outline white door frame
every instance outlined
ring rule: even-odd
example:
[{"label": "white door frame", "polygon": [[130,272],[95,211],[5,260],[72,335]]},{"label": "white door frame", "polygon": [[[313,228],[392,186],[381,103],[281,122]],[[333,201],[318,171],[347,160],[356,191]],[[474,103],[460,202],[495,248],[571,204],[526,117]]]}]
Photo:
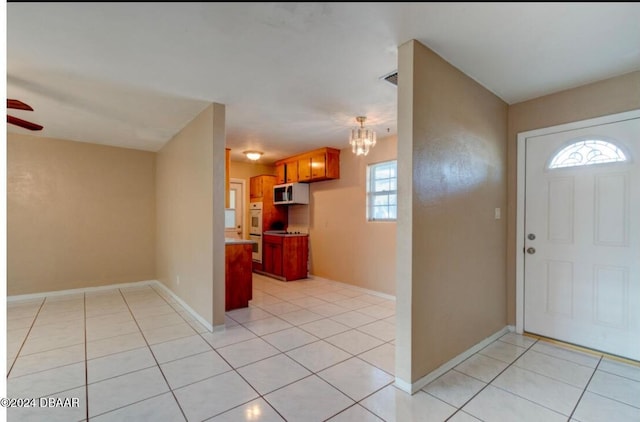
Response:
[{"label": "white door frame", "polygon": [[[240,184],[242,189],[242,203],[243,209],[241,210],[242,214],[242,234],[241,238],[244,239],[247,232],[247,214],[248,214],[247,210],[248,208],[247,201],[246,179],[230,178],[229,181],[235,183]],[[237,226],[237,221],[236,224]]]},{"label": "white door frame", "polygon": [[516,332],[522,335],[524,327],[524,254],[525,238],[524,234],[525,224],[525,167],[526,161],[525,148],[526,138],[571,130],[609,123],[621,120],[636,118],[640,117],[640,109],[626,112],[610,115],[544,128],[518,133],[517,138],[517,198],[516,223]]}]

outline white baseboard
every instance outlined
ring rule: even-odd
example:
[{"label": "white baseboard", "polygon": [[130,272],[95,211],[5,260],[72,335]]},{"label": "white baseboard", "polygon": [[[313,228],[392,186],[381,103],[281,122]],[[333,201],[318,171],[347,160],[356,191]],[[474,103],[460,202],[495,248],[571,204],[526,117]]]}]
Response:
[{"label": "white baseboard", "polygon": [[413,394],[412,389],[412,385],[409,383],[397,377],[396,376],[394,385],[401,390],[410,394]]},{"label": "white baseboard", "polygon": [[465,351],[447,362],[435,370],[413,383],[408,382],[396,377],[395,382],[395,386],[404,391],[410,394],[414,394],[425,386],[453,368],[465,360],[485,347],[504,335],[509,332],[513,332],[515,328],[512,326],[505,326],[504,328],[483,340]]},{"label": "white baseboard", "polygon": [[17,295],[7,296],[7,302],[12,302],[25,301],[44,298],[48,296],[59,296],[77,294],[91,292],[114,289],[115,288],[123,288],[147,285],[157,283],[157,280],[146,280],[144,281],[130,282],[99,286],[62,290],[58,291],[42,292],[30,294]]},{"label": "white baseboard", "polygon": [[214,330],[213,326],[187,304],[178,296],[175,293],[162,283],[154,279],[156,285],[161,289],[168,294],[186,310],[190,315],[211,332],[220,330],[218,328]]},{"label": "white baseboard", "polygon": [[361,287],[352,285],[347,283],[340,282],[309,274],[308,278],[315,280],[320,280],[336,285],[354,290],[363,292],[363,294],[368,294],[386,299],[395,301],[396,297],[395,296],[376,291]]},{"label": "white baseboard", "polygon": [[223,325],[214,327],[180,298],[175,293],[162,283],[157,280],[144,280],[144,281],[121,283],[101,286],[81,288],[47,292],[19,295],[7,296],[7,303],[33,300],[38,299],[42,299],[46,297],[78,294],[115,289],[147,286],[145,285],[157,286],[183,307],[190,315],[211,332],[223,329]]}]

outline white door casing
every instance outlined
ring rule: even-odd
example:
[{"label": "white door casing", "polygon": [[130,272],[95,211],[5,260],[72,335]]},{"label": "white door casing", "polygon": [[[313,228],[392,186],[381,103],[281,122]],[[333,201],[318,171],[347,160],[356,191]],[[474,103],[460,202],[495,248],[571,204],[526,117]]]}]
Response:
[{"label": "white door casing", "polygon": [[[589,121],[519,135],[518,245],[517,320],[516,330],[529,332],[640,361],[640,187],[640,113],[632,112]],[[555,153],[572,142],[587,138],[608,140],[620,145],[629,161],[550,169],[549,164]]]}]

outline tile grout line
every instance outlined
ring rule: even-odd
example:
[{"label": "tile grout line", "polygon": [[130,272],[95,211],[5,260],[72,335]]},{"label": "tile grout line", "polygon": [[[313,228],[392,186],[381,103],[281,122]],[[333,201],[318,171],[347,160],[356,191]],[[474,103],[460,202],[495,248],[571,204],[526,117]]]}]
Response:
[{"label": "tile grout line", "polygon": [[[326,383],[354,402],[352,405],[329,417],[332,418],[359,403],[360,402],[354,400],[340,389],[332,384],[321,376],[318,373],[344,362],[352,358],[359,358],[356,356],[352,356],[344,360],[335,363],[318,371],[314,371],[307,367],[278,349],[278,354],[266,357],[236,368],[229,364],[230,367],[258,394],[259,398],[263,400],[280,416],[286,421],[283,415],[275,408],[271,404],[265,397],[265,396],[273,393],[305,379],[313,377],[314,375],[322,381]],[[264,394],[263,394],[256,390],[253,385],[237,370],[274,357],[279,355],[283,355],[310,372],[309,374],[299,379],[290,382]],[[253,399],[217,414],[210,417],[208,420],[242,406],[254,400]],[[368,395],[365,398],[392,384],[393,381]],[[370,365],[372,366],[384,372],[382,369],[378,368],[374,365]],[[201,380],[187,385],[189,385],[203,381]],[[215,375],[208,378],[207,379],[216,377],[218,375]],[[235,344],[239,344],[243,342],[233,343]],[[362,361],[368,364],[368,362]],[[257,337],[263,339],[259,336]],[[317,340],[321,341],[322,339]]]},{"label": "tile grout line", "polygon": [[[57,366],[21,375],[14,378],[19,378],[25,376],[29,376],[43,372],[68,366],[76,365],[81,362],[75,362]],[[40,312],[44,306],[48,297],[45,296],[33,320],[32,325],[27,334],[23,343],[24,344],[31,333],[31,329],[35,326],[37,319],[41,316]],[[77,343],[75,344],[66,346],[62,346],[52,349],[33,353],[24,356],[30,356],[66,348],[80,345],[81,343]],[[85,357],[84,361],[85,367],[85,399],[88,406],[88,392],[86,386],[86,341],[84,341],[85,347]],[[63,393],[81,387],[77,387],[66,390],[57,391],[50,393],[46,393],[49,395],[53,395]],[[83,316],[85,311],[84,294],[83,295]],[[86,407],[85,416],[88,416],[88,407]],[[17,361],[17,355],[14,363]],[[85,340],[86,338],[86,330],[85,332]],[[8,381],[9,374],[8,373],[7,379]],[[13,369],[13,364],[10,368]],[[76,321],[75,319],[71,321]],[[20,350],[22,350],[21,346]]]},{"label": "tile grout line", "polygon": [[[231,369],[220,374],[214,375],[205,379],[213,378],[219,375],[233,371],[234,372],[250,387],[254,390],[259,397],[259,398],[263,399],[265,403],[266,403],[279,415],[284,419],[286,420],[269,402],[265,399],[264,399],[263,395],[258,392],[236,369],[217,351],[215,347],[214,347],[203,337],[201,333],[194,329],[194,330],[199,337],[224,361]],[[181,405],[177,399],[177,398],[173,389],[164,375],[164,373],[161,368],[160,365],[157,360],[154,353],[150,346],[149,345],[149,349],[150,349],[153,356],[156,361],[156,363],[166,381],[168,386],[182,413],[185,418],[185,420],[188,420],[184,411],[183,410]],[[211,419],[221,414],[244,405],[256,399],[252,399],[244,403],[242,403],[237,406],[219,413],[220,414],[213,415],[210,417],[205,420],[207,420]],[[194,384],[198,382],[204,381],[205,380],[200,380],[180,387],[177,389],[186,387],[186,386]],[[169,305],[170,306],[175,309],[167,300],[165,297],[159,294]],[[179,314],[180,314],[177,310],[175,311]],[[258,338],[262,338],[259,335]],[[154,290],[152,286],[152,290],[156,291]],[[184,319],[182,315],[180,316]],[[145,340],[146,342],[146,338],[145,336]],[[202,353],[206,353],[208,352],[204,352]],[[157,290],[156,293],[158,293]]]},{"label": "tile grout line", "polygon": [[[325,339],[319,338],[315,341],[291,349],[286,352],[282,351],[263,338],[263,336],[255,333],[241,323],[229,316],[232,319],[245,329],[249,331],[258,338],[275,348],[278,352],[277,354],[265,357],[254,362],[248,363],[237,368],[233,367],[223,356],[221,356],[232,369],[239,376],[258,394],[259,398],[263,400],[279,415],[286,421],[283,415],[276,409],[272,405],[265,397],[267,395],[283,389],[295,383],[311,377],[315,375],[315,376],[335,389],[346,397],[354,402],[352,405],[329,417],[330,418],[334,417],[359,403],[359,401],[354,400],[348,395],[318,374],[320,372],[345,362],[346,361],[355,358],[383,372],[388,374],[386,371],[362,359],[358,355],[354,355],[330,343],[325,341],[328,344],[342,350],[350,355],[348,358],[344,359],[318,371],[312,370],[288,355],[287,352],[301,348],[310,344],[317,343]],[[283,355],[310,372],[308,375],[281,386],[263,395],[253,387],[253,385],[237,370],[274,357],[279,355]],[[253,399],[247,402],[226,410],[210,417],[212,418],[240,407],[256,399]],[[263,335],[267,335],[283,331],[292,328],[298,328],[306,332],[308,332],[297,325],[293,325],[290,327],[270,333],[266,333]],[[222,348],[236,345],[255,339],[247,339],[228,345],[221,347]],[[366,398],[393,383],[393,380],[365,397]],[[217,352],[216,348],[203,338],[212,349]],[[355,328],[350,327],[347,331],[354,330]],[[259,308],[265,312],[270,313],[269,311]],[[326,317],[318,320],[326,319],[330,319]],[[215,375],[208,378],[213,378],[218,375]],[[282,319],[276,315],[272,316]],[[364,408],[370,413],[371,413],[368,409]],[[265,319],[270,317],[262,318],[261,319]],[[244,323],[251,322],[251,321],[247,321]],[[381,345],[374,347],[375,348],[381,346]],[[253,321],[259,321],[259,319]],[[201,380],[195,382],[201,382]],[[387,344],[386,342],[382,344]]]},{"label": "tile grout line", "polygon": [[[188,420],[184,411],[165,375],[161,368],[159,363],[144,333],[140,327],[137,320],[134,315],[128,302],[124,294],[121,289],[116,289],[118,290],[128,309],[146,344],[148,349],[152,356],[155,362],[157,367],[161,374],[179,409],[186,422]],[[131,405],[131,403],[121,407],[122,408]],[[149,399],[150,398],[146,398],[142,401]],[[153,288],[151,289],[157,294]],[[162,298],[162,299],[166,302],[166,299]],[[109,411],[117,410],[113,409]]]},{"label": "tile grout line", "polygon": [[582,392],[575,405],[568,419],[570,421],[575,413],[588,387],[596,373],[603,359],[603,356],[601,356],[592,373]]},{"label": "tile grout line", "polygon": [[[593,372],[582,393],[574,410],[574,413],[578,405],[582,399],[582,396],[586,393],[588,388],[591,381],[596,374],[597,371],[603,372],[612,376],[625,379],[633,382],[638,383],[636,379],[626,377],[626,376],[613,373],[600,368],[600,363],[605,359],[610,357],[603,354],[601,358],[595,367]],[[615,402],[625,406],[632,407],[636,409],[640,409],[640,407],[617,399],[613,397],[606,396],[603,394],[598,393],[594,391],[588,391],[592,394]],[[573,412],[571,415],[573,416]]]},{"label": "tile grout line", "polygon": [[[361,333],[372,337],[383,342],[381,344],[374,346],[359,353],[354,354],[326,340],[328,338],[334,336],[333,335],[323,338],[318,337],[311,332],[306,330],[300,326],[294,326],[261,335],[260,335],[252,331],[241,323],[238,323],[244,328],[250,331],[255,335],[263,340],[283,354],[284,354],[300,364],[298,361],[287,355],[287,353],[307,346],[322,341],[351,355],[351,357],[356,357],[368,364],[384,372],[390,374],[386,370],[375,365],[367,361],[360,357],[363,354],[371,351],[387,344],[394,346],[391,343],[394,339],[387,341],[383,340],[364,332],[357,330],[357,327],[348,327],[348,329],[335,335],[346,333],[346,332],[355,330]],[[297,328],[317,338],[317,340],[295,347],[284,352],[279,349],[269,341],[263,338],[264,336],[273,334],[291,329],[292,328]],[[248,341],[254,339],[247,339],[226,346],[220,347],[222,348]],[[322,369],[324,370],[343,362],[349,359],[344,360],[333,364],[328,367]],[[270,358],[266,357],[255,362],[257,362]],[[250,365],[251,364],[243,365],[242,367]],[[321,321],[322,319],[315,321]]]},{"label": "tile grout line", "polygon": [[[341,364],[352,359],[357,359],[366,364],[387,374],[388,372],[362,359],[359,355],[367,352],[388,343],[387,342],[364,351],[359,354],[354,354],[331,343],[322,338],[318,338],[318,340],[296,347],[285,352],[279,350],[280,354],[284,355],[298,364],[310,372],[310,374],[304,377],[277,388],[266,394],[271,394],[277,391],[285,388],[295,383],[311,377],[315,375],[315,376],[335,389],[346,397],[354,402],[353,404],[330,416],[325,420],[328,420],[359,404],[360,402],[368,397],[393,384],[393,380],[367,395],[359,400],[355,400],[350,396],[338,387],[334,385],[329,381],[322,377],[319,373],[326,370]],[[286,353],[294,350],[299,349],[308,345],[320,342],[322,341],[341,350],[350,355],[348,358],[339,361],[317,371],[312,370],[288,355]],[[314,334],[297,325],[292,325],[294,326],[289,328],[297,328],[315,336]],[[278,355],[274,355],[243,366],[240,368],[248,366],[254,363],[268,359]],[[373,413],[365,407],[361,406],[368,412],[378,417],[378,416]],[[357,329],[349,326],[349,329],[343,332],[345,332]],[[271,344],[260,335],[257,336],[269,344]],[[267,403],[269,403],[264,396],[258,393]],[[330,319],[330,317],[326,317],[315,321],[319,321],[325,319]],[[268,333],[264,335],[274,334],[272,333]],[[393,376],[393,373],[388,375]],[[247,381],[250,386],[251,384]],[[279,330],[278,332],[283,330]]]},{"label": "tile grout line", "polygon": [[[591,391],[587,391],[591,394],[596,395],[605,399],[616,402],[616,403],[629,407],[640,410],[639,406],[634,404],[630,404],[615,398],[607,396],[603,394]],[[600,370],[603,372],[605,371]]]},{"label": "tile grout line", "polygon": [[[282,414],[270,404],[259,391],[250,383],[245,379],[242,375],[221,353],[202,336],[202,333],[198,333],[199,336],[231,369],[230,371],[226,371],[225,373],[233,371],[238,376],[251,388],[253,389],[258,396],[259,399],[261,399],[284,420],[287,421]],[[227,409],[217,414],[211,416],[204,420],[210,420],[220,415],[245,405],[256,399],[255,398],[228,409]],[[248,339],[222,347],[221,348],[238,344],[254,339]],[[285,354],[282,352],[274,346],[267,342],[267,343],[276,349],[281,354]],[[258,360],[260,361],[264,360],[277,355],[277,354]],[[213,378],[222,374],[218,374],[204,379],[208,379]],[[205,380],[200,380],[186,385],[191,385]],[[241,324],[242,323],[235,322],[245,329],[249,330]],[[259,338],[266,342],[266,340],[263,340],[261,336],[257,336],[256,338]],[[240,368],[250,365],[250,363],[241,367]],[[225,316],[227,314],[225,311]],[[256,334],[252,332],[254,335]],[[182,388],[187,386],[183,386]]]},{"label": "tile grout line", "polygon": [[20,354],[26,343],[29,336],[42,309],[46,300],[46,296],[40,304],[34,316],[34,318],[19,348],[6,376],[7,381],[9,377],[17,360],[20,356]]},{"label": "tile grout line", "polygon": [[[167,394],[167,392],[162,392],[152,396],[138,400],[128,404],[97,414],[92,417],[92,419],[97,417],[101,417],[115,411],[146,401],[152,399],[159,397],[165,394]],[[89,419],[85,419],[87,420],[78,421],[81,422],[90,422]],[[134,371],[130,373],[137,372],[138,371]],[[145,368],[143,369],[147,369],[149,368]]]},{"label": "tile grout line", "polygon": [[[88,361],[87,359],[88,355],[87,332],[87,297],[85,294],[84,299],[84,318],[85,326],[84,324],[85,336],[84,344],[85,348],[85,379],[86,387],[85,385],[86,390],[87,400],[87,408],[86,412],[88,417],[89,410],[88,407],[88,376],[87,369]],[[286,387],[294,383],[310,377],[311,375],[315,375],[322,380],[333,387],[344,395],[350,398],[350,397],[334,386],[319,375],[318,374],[323,371],[334,366],[338,365],[345,361],[340,361],[326,368],[324,368],[318,371],[310,371],[310,374],[298,380],[292,382],[267,393],[263,395],[257,392],[259,398],[264,399],[265,396],[271,393]],[[496,379],[512,366],[515,366],[515,362],[519,359],[515,358],[510,364],[494,377],[479,391],[454,412],[447,420],[451,419],[456,414],[460,412],[465,413],[463,407],[465,406],[479,394],[484,390],[485,390],[488,385],[492,385],[496,388],[501,388],[496,386],[492,384]],[[569,419],[573,416],[578,407],[592,380],[595,375],[596,371],[599,370],[600,365],[603,360],[603,356],[600,356],[600,359],[596,365],[590,378],[583,390],[581,395],[573,409],[572,413],[569,417]],[[39,315],[40,311],[44,309],[46,299],[42,302],[31,325],[31,328],[29,329],[24,341],[23,342],[23,346],[31,334],[31,330],[35,325],[37,321],[38,316],[43,316]],[[329,418],[334,417],[350,409],[356,405],[361,403],[361,401],[383,389],[388,387],[391,383],[380,388],[374,392],[370,394],[364,398],[358,401],[339,412]],[[203,334],[207,332],[200,332],[197,327],[191,326],[191,327],[196,333],[198,335],[202,338],[209,347],[211,349],[218,352],[216,348],[204,338]],[[247,384],[253,388],[250,383],[249,384],[243,376],[237,370],[257,362],[253,362],[252,363],[244,365],[241,367],[235,368],[229,364],[231,370],[235,371]],[[210,418],[214,418],[231,410],[245,405],[250,402],[248,400],[247,402],[226,410],[210,417]],[[284,351],[279,350],[275,355],[269,356],[265,358],[258,361],[264,360],[281,355],[285,355],[291,359]],[[171,308],[177,313],[188,323],[189,322],[185,319],[185,315],[182,315],[180,311],[172,304],[170,303]],[[504,390],[518,397],[520,397],[530,402],[541,406],[546,408],[546,406],[543,406],[536,402],[525,398],[518,395],[507,390]],[[527,348],[523,353],[519,355],[519,357],[523,355],[529,351],[538,342],[536,341]],[[263,338],[263,337],[274,333],[267,333],[263,335],[256,335],[256,337],[261,339],[269,344],[271,344]],[[129,406],[136,403],[147,400],[152,397],[151,397],[138,401],[137,401],[118,408],[118,409]],[[278,415],[282,416],[268,401],[264,400],[268,406],[270,406]],[[318,340],[324,341],[327,343],[337,347],[342,350],[339,346],[334,345],[326,340],[326,338],[319,338]],[[361,359],[358,355],[352,355],[350,352],[346,351],[351,356],[344,360],[348,360],[353,357]],[[125,303],[127,304],[128,308],[130,315],[132,312],[131,307],[128,306],[129,304],[125,297]],[[302,330],[307,332],[299,326],[294,324],[290,327],[291,328],[297,328]],[[351,330],[355,330],[359,331],[357,327],[348,327],[348,330],[344,332],[346,332]],[[147,348],[151,349],[151,346],[146,339],[143,334]],[[332,318],[322,315],[324,317],[319,320],[315,320],[317,321],[326,320]],[[134,321],[135,321],[139,331],[142,331],[134,315]],[[380,417],[365,407],[364,409],[368,412],[371,413],[377,417]],[[151,351],[154,358],[156,362],[156,366],[161,367],[157,360],[153,354],[153,351]],[[376,320],[372,322],[382,321],[386,318],[376,318]],[[246,327],[241,323],[237,323],[241,326],[251,332],[252,331]],[[176,402],[182,411],[180,404],[174,394],[174,399],[176,399]],[[395,340],[390,340],[383,343],[384,344],[390,344]],[[348,310],[345,312],[359,312],[356,310]],[[169,342],[178,339],[170,339],[163,342]],[[241,342],[231,344],[223,347],[232,346],[230,345],[236,344],[243,343]],[[106,412],[102,413],[103,414],[116,410],[117,409],[113,409]],[[563,359],[556,356],[548,355],[558,359]],[[433,398],[434,397],[439,400],[444,402],[444,401],[430,394]],[[272,316],[282,319],[277,314]],[[173,389],[169,386],[170,392],[171,390],[173,394]],[[154,397],[167,393],[161,393],[153,397]],[[160,296],[166,301],[166,299],[161,294]],[[547,353],[539,352],[539,353],[547,355]],[[220,357],[226,362],[223,356]],[[168,385],[168,382],[165,376],[165,380]],[[123,296],[123,291],[119,293]],[[554,410],[549,408],[547,409],[553,410],[554,412],[558,412]],[[283,320],[287,323],[289,321]],[[371,334],[365,333],[363,333],[369,335]],[[303,348],[304,346],[298,346]],[[217,376],[215,375],[209,378]],[[303,307],[303,309],[308,309]],[[264,311],[268,313],[265,309]],[[279,332],[284,330],[279,330]],[[243,341],[248,341],[247,339]],[[66,345],[62,347],[67,347]],[[290,350],[295,350],[295,348]],[[15,363],[16,358],[13,363]],[[562,360],[567,360],[566,358]],[[157,344],[164,343],[162,342]],[[183,388],[184,386],[179,387]],[[375,367],[375,365],[371,365]],[[620,375],[614,374],[618,376]],[[359,405],[363,407],[365,406]],[[185,415],[184,413],[183,411],[183,415]],[[154,290],[156,289],[151,288]],[[423,391],[425,390],[420,389]],[[233,320],[233,318],[230,319]],[[361,353],[367,353],[366,352]],[[313,322],[315,321],[310,321]],[[380,346],[375,346],[378,347]],[[22,351],[22,346],[21,349]],[[194,355],[189,355],[192,356]],[[13,369],[13,364],[12,367]],[[162,369],[161,372],[162,374]],[[163,375],[164,377],[164,372]],[[607,396],[602,396],[605,397]]]},{"label": "tile grout line", "polygon": [[[553,409],[547,406],[520,395],[513,392],[500,387],[494,385],[493,387],[501,390],[532,403],[545,408],[561,415],[566,416],[555,409]],[[556,379],[547,375],[534,371],[530,369],[518,367],[523,370],[532,372],[543,377],[551,379],[569,386],[576,387],[572,384],[570,384],[561,380]],[[579,364],[570,360],[551,355],[533,350],[535,352],[544,354],[553,358],[563,360],[567,362],[571,362],[581,366],[587,367],[587,366]],[[544,339],[538,339],[535,343],[530,346],[532,347],[541,340],[544,341]],[[502,371],[496,378],[492,379],[491,384],[500,375],[505,371]],[[508,366],[514,365],[517,359]],[[594,373],[595,375],[595,369],[589,367],[590,369],[594,369],[592,376],[592,378]],[[580,398],[576,403],[576,408],[579,403]],[[584,388],[589,384],[589,383],[588,381]],[[570,415],[568,420],[572,419]],[[521,356],[527,352],[523,352]],[[589,377],[589,381],[592,379]],[[599,357],[602,359],[602,356]],[[582,395],[579,397],[582,398]],[[505,368],[505,370],[509,368]],[[583,393],[584,395],[584,390]]]},{"label": "tile grout line", "polygon": [[[489,386],[496,380],[499,376],[512,366],[517,360],[531,349],[538,341],[537,340],[528,347],[509,364],[501,371],[496,375],[484,386],[470,398],[465,402],[451,415],[444,421],[448,421],[459,412],[470,402]],[[480,353],[484,348],[470,356],[462,362],[459,363],[461,364],[466,361],[472,357]],[[429,393],[425,391],[425,392],[433,397],[437,398]],[[513,394],[517,397],[521,397],[520,396]],[[477,418],[474,414],[472,416]],[[499,342],[499,339],[495,340]],[[455,370],[455,367],[451,369]],[[485,348],[489,346],[488,344]],[[531,402],[537,404],[539,403]],[[509,392],[510,394],[514,393]],[[471,377],[475,379],[475,377]],[[485,381],[479,380],[483,382]],[[531,400],[525,399],[529,401]]]},{"label": "tile grout line", "polygon": [[89,395],[88,391],[89,387],[88,378],[88,368],[87,335],[87,317],[86,296],[86,292],[83,295],[83,310],[84,318],[83,322],[84,330],[84,353],[85,357],[84,362],[85,388],[85,417],[87,422],[89,421]]},{"label": "tile grout line", "polygon": [[[584,389],[579,399],[577,400],[573,410],[568,420],[570,420],[587,388],[597,369],[604,355],[600,355],[600,359],[594,368],[589,367],[585,365],[579,364],[576,362],[545,353],[539,352],[536,350],[532,351],[543,354],[550,357],[579,365],[593,370],[593,371],[589,380],[585,385]],[[566,416],[557,410],[510,391],[500,387],[493,385],[493,387],[501,390],[520,398],[564,416]],[[487,385],[462,406],[459,410],[460,410],[472,399],[476,396],[489,385],[491,385],[496,379],[498,377],[510,367],[514,365],[518,358],[531,349],[535,344],[539,343],[540,339],[536,339],[536,342],[534,343],[504,370],[490,381]],[[570,386],[575,387],[575,385],[567,383],[566,382],[526,368],[519,368],[564,384]]]},{"label": "tile grout line", "polygon": [[[344,351],[349,354],[349,357],[326,368],[322,368],[322,369],[318,371],[314,371],[310,370],[308,375],[298,380],[292,381],[291,383],[287,384],[267,393],[268,394],[278,390],[286,387],[294,383],[310,377],[315,374],[319,379],[337,389],[336,390],[355,402],[350,406],[335,414],[336,415],[356,405],[359,402],[352,399],[345,393],[317,374],[320,372],[327,369],[337,365],[343,362],[352,358],[357,358],[362,361],[362,359],[357,355],[350,353],[352,352]],[[87,398],[87,407],[86,409],[87,421],[89,412],[88,403],[88,358],[87,325],[87,295],[85,294],[83,295],[84,331],[84,347],[85,357],[84,361],[85,369],[85,394]],[[138,329],[142,333],[147,348],[151,350],[151,346],[144,335],[138,323],[137,319],[133,313],[128,301],[122,290],[114,289],[120,293],[120,297],[123,297],[128,310],[130,315],[132,315]],[[197,336],[198,334],[208,346],[208,348],[215,351],[219,355],[215,347],[202,337],[203,332],[197,331],[196,327],[191,326]],[[129,406],[133,404],[141,402],[147,400],[152,397],[150,397],[113,409],[111,409],[105,412],[101,413],[101,415]],[[264,359],[280,355],[283,355],[288,358],[299,364],[296,360],[292,358],[285,354],[287,353],[276,348],[277,352],[275,355],[268,357]],[[386,341],[379,339],[382,343],[382,344],[366,350],[360,353],[361,354],[380,346],[385,344],[389,344],[392,340]],[[246,381],[238,371],[237,369],[230,365],[229,364],[230,369],[236,372],[247,384],[253,388],[250,383]],[[183,320],[188,323],[180,312],[173,304],[169,303],[170,307],[177,313],[181,316]],[[329,342],[319,337],[316,341],[325,341],[325,343],[329,344],[342,350],[339,346],[333,345]],[[346,328],[345,332],[353,330],[357,330],[357,327],[345,326]],[[322,318],[318,320],[330,320],[331,316],[327,316],[319,314]],[[283,416],[274,408],[273,408],[269,402],[265,400],[265,401],[278,415]],[[383,320],[386,318],[371,317],[375,319],[371,323]],[[155,362],[156,366],[160,367],[160,366],[152,350],[151,352],[154,357]],[[384,388],[391,384],[390,383],[383,386],[370,394],[374,394],[379,390]],[[383,369],[379,368],[375,365],[369,363],[365,361],[365,363],[369,364],[373,367],[385,372]],[[241,406],[247,403],[244,403],[231,409],[228,409],[220,413],[225,413],[237,407]],[[298,328],[304,331],[304,329],[301,329],[298,325],[292,324],[290,328]],[[260,338],[262,340],[266,342],[262,335],[257,335],[256,333],[256,338]],[[264,400],[264,395],[263,395],[256,391],[257,395]],[[348,309],[344,312],[357,312],[357,310],[350,310]],[[247,330],[251,331],[241,323],[237,323]],[[174,394],[174,398],[179,407],[180,404]],[[160,294],[159,296],[167,302],[166,298]],[[40,305],[40,309],[45,304],[44,300]],[[277,314],[272,316],[282,319]],[[121,335],[108,337],[111,338],[119,337]],[[167,379],[161,371],[166,382],[168,383]],[[173,394],[173,390],[169,384],[169,388]],[[153,397],[156,397],[166,393],[161,393]],[[171,341],[176,339],[171,339],[164,341],[167,342]],[[117,354],[121,352],[115,352],[109,355]],[[144,346],[139,347],[132,350],[140,349]],[[103,316],[105,315],[94,315],[97,317]],[[152,289],[157,295],[157,291],[152,288]],[[226,359],[221,356],[221,357],[226,363]],[[35,323],[35,318],[32,324],[32,327]],[[266,333],[265,336],[274,333]],[[181,407],[180,408],[184,416],[184,412]],[[370,414],[372,412],[365,408]],[[303,310],[309,310],[303,307],[302,307]],[[148,368],[143,368],[139,370],[147,369]],[[270,313],[266,309],[265,312]],[[240,342],[232,344],[238,344],[242,342]],[[300,366],[304,368],[304,364]],[[111,313],[107,315],[114,315]],[[362,333],[368,335],[370,334],[364,333]],[[251,364],[249,364],[243,366],[247,366]],[[135,370],[130,372],[136,372]],[[217,415],[211,416],[216,417]],[[284,320],[282,321],[289,322]],[[212,378],[216,376],[210,377]],[[334,415],[330,417],[334,417]],[[270,344],[269,342],[266,343]]]},{"label": "tile grout line", "polygon": [[[239,322],[231,316],[228,316],[242,326],[256,335],[260,337],[281,332],[293,328],[297,328],[306,332],[322,340],[348,331],[355,330],[362,334],[365,334],[383,342],[383,343],[375,347],[378,347],[384,344],[394,341],[396,339],[387,340],[377,337],[361,330],[360,329],[361,327],[379,322],[383,322],[392,326],[395,325],[384,320],[391,316],[380,318],[358,312],[357,310],[346,311],[346,312],[339,314],[328,316],[318,314],[321,318],[311,321],[296,325],[282,318],[278,315],[274,314],[270,317],[256,319],[243,322]],[[302,326],[305,325],[325,320],[329,320],[338,324],[344,325],[347,329],[324,338],[321,338]],[[292,326],[280,329],[261,335],[252,330],[248,327],[245,324],[270,318],[273,317],[277,318],[291,325]],[[353,327],[342,323],[333,319],[334,316],[341,315],[350,312],[357,312],[363,315],[368,316],[375,319],[373,321]],[[257,307],[265,312],[270,313],[270,311]],[[300,310],[307,310],[309,309],[303,308]]]},{"label": "tile grout line", "polygon": [[[242,368],[266,360],[275,356],[278,354],[282,354],[293,360],[306,369],[314,373],[310,368],[308,368],[287,354],[292,351],[300,349],[309,345],[321,342],[324,342],[331,346],[335,347],[342,351],[351,355],[349,358],[342,360],[322,369],[323,370],[327,369],[352,358],[357,358],[373,367],[382,371],[392,376],[389,372],[361,358],[360,355],[368,352],[387,344],[391,345],[389,341],[373,347],[357,354],[354,354],[335,345],[321,338],[317,338],[317,339],[308,343],[283,351],[279,349],[263,337],[252,332],[257,337],[238,341],[231,344],[216,348],[212,345],[203,337],[204,341],[214,350],[233,346],[248,342],[259,338],[264,341],[272,347],[274,347],[278,352],[277,354],[265,357],[238,367],[237,369]],[[230,363],[229,365],[234,369],[236,369]],[[295,326],[289,328],[300,328]],[[274,333],[268,333],[267,336]],[[173,360],[173,361],[181,359],[180,358]],[[193,356],[198,354],[190,355]],[[229,362],[225,359],[227,363]]]}]

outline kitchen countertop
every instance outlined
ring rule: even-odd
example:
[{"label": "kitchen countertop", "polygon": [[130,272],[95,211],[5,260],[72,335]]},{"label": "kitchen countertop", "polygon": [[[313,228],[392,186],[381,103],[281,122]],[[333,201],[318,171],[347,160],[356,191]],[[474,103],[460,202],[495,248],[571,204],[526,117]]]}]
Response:
[{"label": "kitchen countertop", "polygon": [[229,238],[225,238],[225,245],[236,244],[249,244],[258,243],[252,240],[239,239]]},{"label": "kitchen countertop", "polygon": [[283,230],[272,230],[268,231],[265,231],[264,234],[267,235],[278,236],[287,237],[304,236],[308,236],[308,233],[294,232],[287,232]]}]

